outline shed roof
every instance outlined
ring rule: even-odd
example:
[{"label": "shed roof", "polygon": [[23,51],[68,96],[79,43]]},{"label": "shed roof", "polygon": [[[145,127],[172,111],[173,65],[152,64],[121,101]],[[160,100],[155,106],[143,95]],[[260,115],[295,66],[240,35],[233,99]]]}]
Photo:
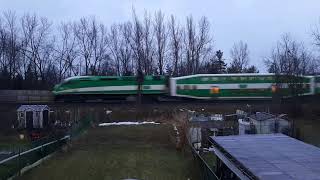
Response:
[{"label": "shed roof", "polygon": [[42,111],[50,108],[46,105],[22,105],[16,110],[19,111]]},{"label": "shed roof", "polygon": [[249,117],[258,121],[262,121],[267,120],[273,118],[277,117],[276,116],[272,114],[264,112],[256,112],[256,113],[249,116]]},{"label": "shed roof", "polygon": [[222,152],[223,156],[230,160],[233,164],[237,164],[238,169],[243,169],[245,173],[259,179],[280,179],[284,180],[293,179],[320,179],[320,148],[318,148],[282,134],[269,134],[265,135],[253,135],[231,136],[210,137],[210,139],[217,148]]}]

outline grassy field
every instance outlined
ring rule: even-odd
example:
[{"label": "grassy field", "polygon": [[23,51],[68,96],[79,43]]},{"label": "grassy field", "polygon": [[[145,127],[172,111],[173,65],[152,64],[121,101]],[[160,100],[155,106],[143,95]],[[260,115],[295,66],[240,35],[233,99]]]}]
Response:
[{"label": "grassy field", "polygon": [[177,151],[171,143],[168,135],[169,127],[165,125],[144,125],[142,126],[134,126],[100,127],[91,129],[85,134],[72,144],[72,148],[67,152],[60,152],[51,159],[45,162],[38,167],[24,174],[20,179],[27,180],[44,179],[48,180],[55,179],[64,180],[81,179],[85,180],[92,179],[123,179],[127,178],[148,179],[172,179],[176,180],[183,179],[199,179],[197,168],[193,161],[192,156],[189,151],[181,152]]}]

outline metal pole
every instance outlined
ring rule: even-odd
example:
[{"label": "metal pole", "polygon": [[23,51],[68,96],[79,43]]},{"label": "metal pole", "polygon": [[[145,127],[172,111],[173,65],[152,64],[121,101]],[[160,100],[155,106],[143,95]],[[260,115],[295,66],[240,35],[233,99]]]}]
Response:
[{"label": "metal pole", "polygon": [[20,155],[21,157],[20,152],[21,154],[21,149],[19,148],[21,148],[19,145],[18,152],[18,156],[19,154],[18,159],[18,166],[19,172],[19,176],[21,176],[21,164],[20,163],[21,159]]}]

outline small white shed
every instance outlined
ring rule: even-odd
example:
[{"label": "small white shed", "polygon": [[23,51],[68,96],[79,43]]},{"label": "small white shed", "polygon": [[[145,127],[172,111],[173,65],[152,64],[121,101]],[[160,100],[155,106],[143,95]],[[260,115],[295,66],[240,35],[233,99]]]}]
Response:
[{"label": "small white shed", "polygon": [[46,105],[21,105],[17,110],[18,128],[25,128],[29,129],[40,128],[44,128],[48,126],[49,122],[49,107]]}]

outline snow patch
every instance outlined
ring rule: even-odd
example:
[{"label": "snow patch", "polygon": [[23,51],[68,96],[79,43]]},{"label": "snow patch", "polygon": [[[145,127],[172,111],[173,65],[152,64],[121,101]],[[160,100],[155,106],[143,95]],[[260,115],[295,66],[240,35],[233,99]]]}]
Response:
[{"label": "snow patch", "polygon": [[99,126],[112,126],[127,125],[137,125],[152,124],[158,125],[161,124],[156,122],[150,121],[152,122],[144,121],[142,122],[119,122],[103,123],[99,124]]}]

